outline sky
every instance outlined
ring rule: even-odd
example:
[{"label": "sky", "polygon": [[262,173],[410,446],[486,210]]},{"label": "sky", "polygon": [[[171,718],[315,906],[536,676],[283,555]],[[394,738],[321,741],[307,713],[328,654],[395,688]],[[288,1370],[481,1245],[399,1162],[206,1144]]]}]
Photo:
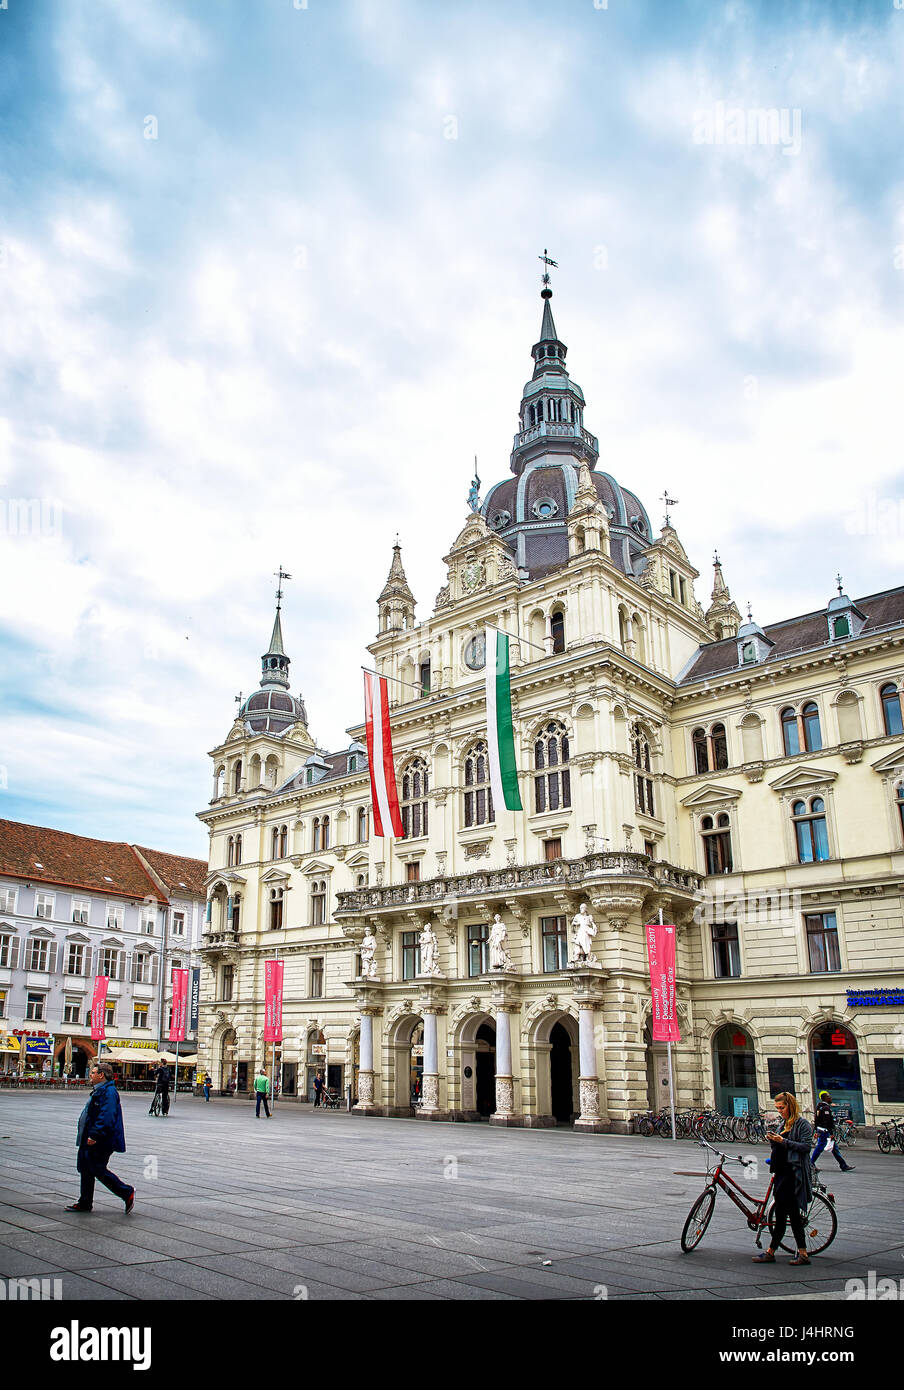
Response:
[{"label": "sky", "polygon": [[206,834],[195,816],[212,794],[209,752],[230,730],[237,693],[255,690],[272,625],[277,567],[288,569],[282,622],[293,682],[320,747],[339,750],[362,717],[360,678],[396,533],[422,621],[446,578],[442,558],[464,523],[475,454],[484,490],[505,476],[541,313],[538,254],[550,248],[556,321],[605,469],[638,494],[658,526],[664,488],[679,500],[672,520],[700,576],[696,597],[708,604],[716,547],[735,600],[763,624],[825,606],[838,573],[855,599],[900,584],[904,509],[901,402],[904,169],[900,156],[904,14],[897,1],[452,0],[0,0],[0,700],[0,816],[206,858]]}]

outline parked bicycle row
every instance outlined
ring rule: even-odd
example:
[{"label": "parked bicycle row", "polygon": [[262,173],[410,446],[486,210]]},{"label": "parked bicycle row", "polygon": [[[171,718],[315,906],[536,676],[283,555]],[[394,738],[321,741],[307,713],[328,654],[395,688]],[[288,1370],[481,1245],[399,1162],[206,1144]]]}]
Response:
[{"label": "parked bicycle row", "polygon": [[904,1154],[904,1117],[886,1119],[879,1127],[877,1135],[877,1144],[881,1152],[888,1154],[896,1149]]},{"label": "parked bicycle row", "polygon": [[[771,1113],[759,1112],[755,1115],[731,1116],[712,1110],[693,1110],[675,1111],[675,1132],[677,1138],[703,1139],[710,1143],[724,1141],[768,1144],[767,1125],[772,1117]],[[635,1113],[632,1118],[635,1133],[648,1137],[654,1135],[668,1139],[672,1136],[671,1110],[665,1109],[659,1112],[650,1111]],[[833,1140],[840,1145],[854,1146],[860,1136],[859,1129],[848,1116],[834,1117]],[[880,1145],[884,1152],[889,1152],[896,1142],[904,1152],[904,1120],[885,1122],[890,1126],[902,1126],[893,1132],[889,1131],[887,1146]]]}]

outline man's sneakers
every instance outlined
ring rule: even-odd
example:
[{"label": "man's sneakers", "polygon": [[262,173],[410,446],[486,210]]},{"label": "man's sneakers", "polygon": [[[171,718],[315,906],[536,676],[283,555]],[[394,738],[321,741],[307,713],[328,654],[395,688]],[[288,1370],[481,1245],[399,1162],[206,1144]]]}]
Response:
[{"label": "man's sneakers", "polygon": [[846,1165],[841,1171],[845,1173],[856,1171],[856,1165]]},{"label": "man's sneakers", "polygon": [[75,1203],[64,1208],[65,1211],[83,1214],[90,1214],[93,1208],[83,1206],[79,1203]]},{"label": "man's sneakers", "polygon": [[129,1196],[125,1200],[125,1213],[126,1215],[130,1214],[134,1206],[135,1200],[135,1189],[133,1188]]}]

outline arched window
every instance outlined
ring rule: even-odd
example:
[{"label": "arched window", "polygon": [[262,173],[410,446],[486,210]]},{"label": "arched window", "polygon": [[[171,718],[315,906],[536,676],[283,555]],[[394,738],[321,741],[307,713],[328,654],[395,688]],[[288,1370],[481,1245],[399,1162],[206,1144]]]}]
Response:
[{"label": "arched window", "polygon": [[902,835],[904,837],[904,782],[896,787],[896,800]]},{"label": "arched window", "polygon": [[564,612],[561,610],[556,610],[551,616],[551,625],[552,647],[553,654],[560,654],[565,652],[565,625]]},{"label": "arched window", "polygon": [[406,839],[428,834],[428,806],[427,795],[429,788],[429,775],[427,765],[423,759],[415,759],[402,773],[402,787],[401,814]]},{"label": "arched window", "polygon": [[275,859],[279,858],[279,827],[273,827],[271,831],[271,851],[270,858]]},{"label": "arched window", "polygon": [[321,851],[322,845],[321,818],[316,816],[313,820],[312,833],[312,850],[315,852]]},{"label": "arched window", "polygon": [[288,853],[288,829],[287,825],[283,825],[280,829],[279,836],[279,858],[285,858]]},{"label": "arched window", "polygon": [[242,763],[240,759],[235,765],[233,772],[233,788],[234,794],[238,794],[241,790],[242,770]]},{"label": "arched window", "polygon": [[564,725],[557,720],[544,726],[536,737],[534,751],[534,766],[539,775],[535,776],[535,812],[540,812],[571,808],[570,786],[570,771],[567,765],[570,758],[569,738]]},{"label": "arched window", "polygon": [[233,866],[234,862],[234,857],[235,845],[233,836],[229,836],[227,840],[227,867]]},{"label": "arched window", "polygon": [[900,735],[904,732],[904,723],[902,723],[902,713],[900,697],[894,684],[890,683],[882,687],[880,694],[885,732],[887,736]]},{"label": "arched window", "polygon": [[733,866],[730,826],[730,819],[727,813],[719,813],[715,819],[709,815],[702,817],[701,830],[704,851],[705,871],[708,875],[732,872]]},{"label": "arched window", "polygon": [[802,800],[794,802],[792,808],[792,818],[795,830],[798,858],[800,863],[821,862],[830,859],[824,800],[819,796],[810,798],[809,804]]},{"label": "arched window", "polygon": [[632,630],[635,643],[635,654],[638,660],[645,664],[646,659],[643,624],[639,614],[635,612],[632,616]]},{"label": "arched window", "polygon": [[464,823],[466,827],[492,823],[495,818],[490,782],[489,761],[486,741],[480,741],[471,747],[465,757],[464,764]]},{"label": "arched window", "polygon": [[235,893],[233,900],[233,906],[232,927],[233,931],[237,933],[240,929],[241,903],[241,893]]},{"label": "arched window", "polygon": [[225,793],[226,775],[226,771],[225,767],[221,767],[216,771],[215,793],[215,797],[220,797]]},{"label": "arched window", "polygon": [[326,881],[322,880],[312,881],[311,896],[311,919],[312,925],[323,925],[326,920]]},{"label": "arched window", "polygon": [[718,723],[712,726],[711,733],[714,771],[725,770],[729,767],[726,730],[724,724]]},{"label": "arched window", "polygon": [[655,815],[652,779],[649,775],[651,771],[651,762],[650,745],[640,725],[635,725],[632,732],[632,751],[635,768],[635,792],[636,810],[642,814]]},{"label": "arched window", "polygon": [[696,774],[709,772],[709,754],[707,740],[705,731],[701,726],[693,731],[692,737],[695,769]]},{"label": "arched window", "polygon": [[803,730],[803,738],[805,750],[809,752],[820,751],[822,747],[821,733],[818,708],[815,702],[807,702],[802,708],[801,715]]},{"label": "arched window", "polygon": [[357,815],[357,842],[361,843],[367,841],[369,837],[368,814],[367,809],[363,806],[358,808]]},{"label": "arched window", "polygon": [[269,929],[274,930],[282,929],[283,924],[283,904],[284,892],[283,888],[271,888],[269,898]]},{"label": "arched window", "polygon": [[782,710],[781,715],[783,742],[785,756],[794,756],[800,752],[800,741],[796,711],[789,707]]},{"label": "arched window", "polygon": [[238,834],[235,838],[235,859],[234,861],[236,866],[241,865],[242,861],[242,836]]}]

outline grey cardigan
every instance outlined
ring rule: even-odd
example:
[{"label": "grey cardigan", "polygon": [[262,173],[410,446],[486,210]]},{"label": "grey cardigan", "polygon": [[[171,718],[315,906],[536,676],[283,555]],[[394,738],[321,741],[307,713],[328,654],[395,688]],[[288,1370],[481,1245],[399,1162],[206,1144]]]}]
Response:
[{"label": "grey cardigan", "polygon": [[812,1169],[810,1154],[813,1144],[813,1130],[809,1122],[803,1116],[799,1116],[785,1136],[784,1141],[789,1163],[794,1174],[796,1196],[801,1211],[807,1211],[812,1198]]}]

